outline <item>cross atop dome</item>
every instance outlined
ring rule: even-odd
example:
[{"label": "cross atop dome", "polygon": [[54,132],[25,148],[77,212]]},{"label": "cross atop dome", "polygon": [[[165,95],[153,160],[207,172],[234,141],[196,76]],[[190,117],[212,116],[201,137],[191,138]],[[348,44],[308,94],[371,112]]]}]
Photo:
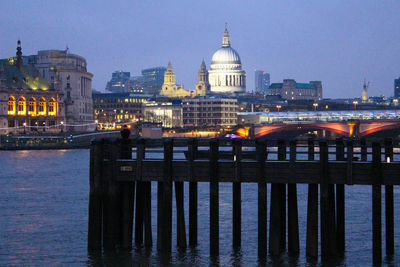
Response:
[{"label": "cross atop dome", "polygon": [[225,23],[225,31],[223,37],[222,47],[230,47],[230,39],[228,30],[227,23]]}]

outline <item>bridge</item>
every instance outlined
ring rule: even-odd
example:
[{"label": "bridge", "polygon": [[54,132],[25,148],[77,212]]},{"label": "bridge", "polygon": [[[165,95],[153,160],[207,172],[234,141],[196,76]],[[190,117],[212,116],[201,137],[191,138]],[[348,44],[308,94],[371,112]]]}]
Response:
[{"label": "bridge", "polygon": [[400,134],[400,120],[394,119],[389,120],[369,120],[347,121],[314,122],[310,121],[296,122],[276,123],[261,125],[256,125],[244,127],[239,127],[233,131],[233,134],[245,138],[249,137],[252,138],[267,138],[267,139],[280,137],[283,134],[290,136],[297,136],[308,133],[313,133],[317,135],[317,137],[335,137],[339,136],[360,138],[361,137],[368,137],[391,134],[392,135],[396,135]]}]

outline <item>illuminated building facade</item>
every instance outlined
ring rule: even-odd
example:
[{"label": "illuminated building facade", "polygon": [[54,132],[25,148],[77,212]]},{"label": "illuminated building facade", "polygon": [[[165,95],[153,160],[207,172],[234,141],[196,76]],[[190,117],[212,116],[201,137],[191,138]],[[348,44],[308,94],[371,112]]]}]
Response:
[{"label": "illuminated building facade", "polygon": [[94,118],[98,123],[101,128],[113,128],[115,124],[126,123],[135,123],[139,121],[143,120],[142,109],[142,104],[147,103],[147,99],[151,97],[149,95],[129,93],[106,93],[104,94],[93,94],[93,98]]},{"label": "illuminated building facade", "polygon": [[222,47],[217,50],[213,55],[210,67],[209,76],[210,89],[212,93],[221,94],[225,94],[244,93],[246,90],[246,74],[242,67],[241,61],[238,53],[231,47],[230,43],[230,39],[228,31],[227,26],[225,26],[225,31],[223,36]]},{"label": "illuminated building facade", "polygon": [[394,80],[394,97],[396,98],[400,98],[400,76],[399,78]]},{"label": "illuminated building facade", "polygon": [[238,104],[237,99],[219,98],[212,98],[201,98],[185,99],[182,101],[183,113],[183,123],[184,127],[211,127],[215,126],[226,127],[233,126],[237,125],[237,120]]},{"label": "illuminated building facade", "polygon": [[269,88],[268,95],[279,95],[285,100],[311,100],[316,101],[322,99],[322,85],[321,81],[310,81],[310,83],[298,83],[293,79],[286,79],[281,83],[272,83]]},{"label": "illuminated building facade", "polygon": [[67,48],[66,50],[45,50],[39,51],[36,59],[35,66],[46,80],[52,85],[57,86],[63,91],[63,100],[65,104],[65,112],[67,125],[75,125],[73,126],[68,126],[65,130],[78,131],[89,131],[94,129],[92,93],[92,85],[91,85],[93,74],[87,72],[87,61],[81,56],[69,53]]},{"label": "illuminated building facade", "polygon": [[178,128],[183,127],[183,121],[182,108],[181,101],[177,101],[167,102],[149,102],[143,105],[144,122],[148,122],[157,123],[161,123],[163,128]]},{"label": "illuminated building facade", "polygon": [[65,107],[62,100],[63,96],[62,90],[55,84],[49,84],[37,69],[32,65],[23,65],[21,45],[19,40],[18,43],[16,57],[11,59],[7,62],[2,61],[0,65],[0,133],[25,133],[41,131],[56,132],[60,132],[65,122]]},{"label": "illuminated building facade", "polygon": [[165,96],[172,98],[179,98],[190,97],[191,95],[192,94],[188,91],[184,90],[182,85],[180,85],[176,84],[176,77],[170,61],[169,61],[167,69],[164,75],[164,82],[161,90],[160,95]]}]

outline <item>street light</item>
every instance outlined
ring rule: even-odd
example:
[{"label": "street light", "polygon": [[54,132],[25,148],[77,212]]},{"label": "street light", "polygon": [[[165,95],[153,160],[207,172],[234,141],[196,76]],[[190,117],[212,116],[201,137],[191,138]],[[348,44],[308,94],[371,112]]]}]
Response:
[{"label": "street light", "polygon": [[313,103],[314,109],[315,113],[318,106],[318,103]]},{"label": "street light", "polygon": [[353,101],[354,106],[354,110],[356,110],[356,107],[358,103],[358,101]]},{"label": "street light", "polygon": [[277,105],[276,107],[278,110],[278,114],[280,112],[281,106],[282,105]]},{"label": "street light", "polygon": [[61,133],[63,133],[63,126],[64,122],[62,121],[60,122],[61,126]]},{"label": "street light", "polygon": [[26,122],[23,123],[24,129],[24,134],[26,134]]}]

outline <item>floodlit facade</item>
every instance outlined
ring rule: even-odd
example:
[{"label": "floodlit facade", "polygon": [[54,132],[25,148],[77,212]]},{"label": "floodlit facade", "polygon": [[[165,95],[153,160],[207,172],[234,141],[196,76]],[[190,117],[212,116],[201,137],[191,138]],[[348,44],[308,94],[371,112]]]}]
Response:
[{"label": "floodlit facade", "polygon": [[16,57],[9,60],[0,62],[0,133],[21,133],[44,132],[59,132],[63,129],[63,125],[65,121],[65,107],[62,100],[63,96],[62,90],[55,84],[49,84],[40,73],[33,65],[23,65],[21,42],[18,42]]},{"label": "floodlit facade", "polygon": [[182,106],[180,101],[166,102],[162,102],[158,103],[153,101],[154,102],[149,102],[143,105],[143,109],[144,119],[145,122],[157,123],[161,123],[163,128],[179,128],[183,126]]},{"label": "floodlit facade", "polygon": [[284,79],[282,83],[272,83],[269,88],[268,95],[279,95],[285,100],[310,100],[317,101],[322,99],[322,85],[321,81],[311,81],[308,83],[298,83],[293,79]]},{"label": "floodlit facade", "polygon": [[242,70],[242,66],[239,54],[231,47],[230,42],[230,38],[227,26],[225,26],[225,31],[223,36],[222,47],[220,48],[213,54],[209,72],[209,79],[210,89],[212,93],[221,94],[227,94],[244,93],[246,90],[246,74],[244,70]]}]

